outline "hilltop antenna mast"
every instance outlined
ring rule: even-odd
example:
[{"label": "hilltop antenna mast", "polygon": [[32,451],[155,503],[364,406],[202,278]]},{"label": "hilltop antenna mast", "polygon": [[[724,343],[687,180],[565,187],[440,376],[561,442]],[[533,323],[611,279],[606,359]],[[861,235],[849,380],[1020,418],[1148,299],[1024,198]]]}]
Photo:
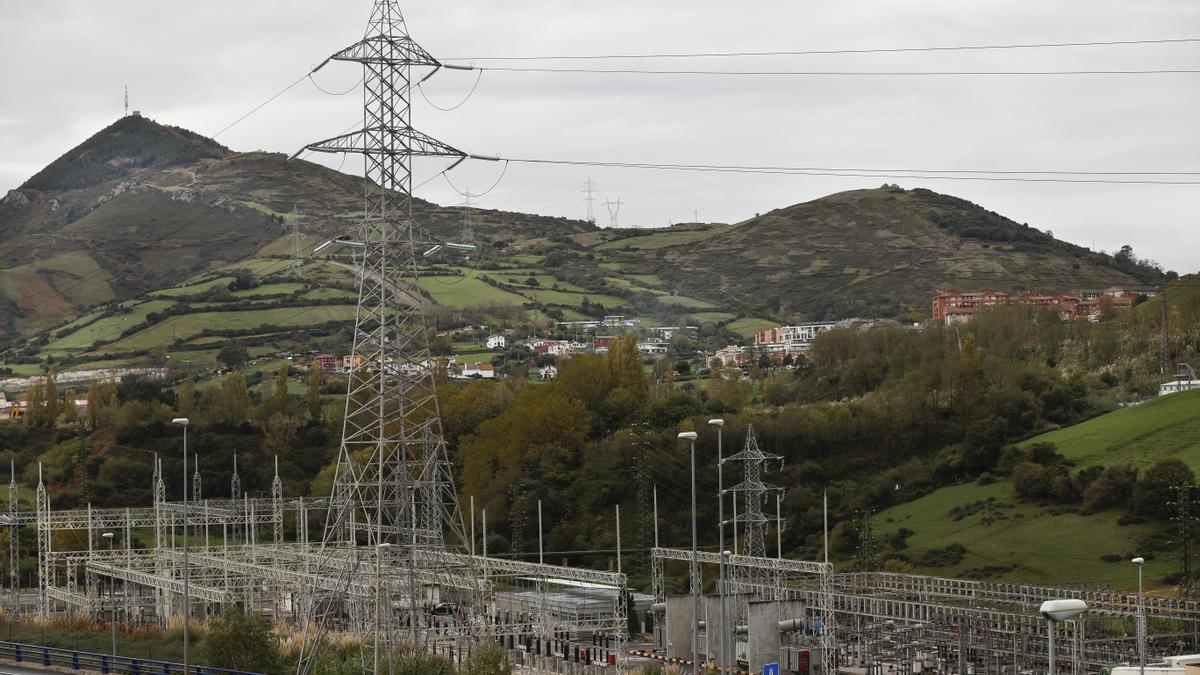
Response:
[{"label": "hilltop antenna mast", "polygon": [[594,213],[594,202],[595,184],[589,176],[584,183],[585,187],[582,191],[585,195],[584,201],[587,207],[587,213],[586,218],[588,222],[594,225],[596,224],[596,219]]},{"label": "hilltop antenna mast", "polygon": [[611,228],[615,228],[619,227],[619,214],[622,203],[619,196],[615,202],[611,200],[605,202],[605,206],[607,207],[609,214]]},{"label": "hilltop antenna mast", "polygon": [[124,116],[127,117],[129,116],[129,106],[128,87],[129,86],[125,85],[124,90]]}]

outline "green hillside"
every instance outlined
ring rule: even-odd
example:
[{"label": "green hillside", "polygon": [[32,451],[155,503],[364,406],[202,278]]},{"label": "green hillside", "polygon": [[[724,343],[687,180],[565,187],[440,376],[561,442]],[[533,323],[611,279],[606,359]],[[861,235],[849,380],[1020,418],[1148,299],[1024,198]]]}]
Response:
[{"label": "green hillside", "polygon": [[[1136,584],[1136,572],[1126,561],[1137,555],[1147,556],[1147,578],[1156,583],[1178,567],[1170,552],[1148,553],[1147,538],[1162,539],[1163,524],[1153,522],[1121,524],[1124,509],[1111,509],[1088,515],[1060,505],[1032,504],[1019,500],[1009,479],[986,485],[971,483],[943,488],[921,498],[882,511],[874,517],[881,555],[903,554],[922,573],[977,578],[991,578],[1038,583],[1087,584],[1098,583],[1125,589]],[[1200,467],[1200,390],[1160,398],[1033,438],[1022,445],[1052,441],[1062,455],[1077,463],[1077,468],[1128,462],[1143,470],[1161,457],[1178,457],[1195,469]],[[951,549],[958,545],[966,549],[960,561]]]},{"label": "green hillside", "polygon": [[1026,442],[1025,446],[1038,441],[1052,441],[1063,456],[1075,462],[1078,468],[1096,465],[1108,466],[1118,462],[1127,462],[1143,470],[1163,457],[1176,457],[1183,460],[1196,471],[1200,471],[1200,391],[1192,391],[1154,399],[1144,404],[1127,408],[1096,418],[1085,423],[1047,433]]},{"label": "green hillside", "polygon": [[[300,347],[345,328],[344,312],[324,311],[325,304],[353,297],[353,269],[345,251],[328,251],[299,271],[290,269],[290,225],[297,224],[305,256],[320,242],[352,232],[361,207],[362,179],[278,154],[233,151],[194,134],[140,117],[125,117],[87,139],[0,202],[0,367],[28,366],[52,356],[78,361],[141,357],[154,348],[179,349],[205,328],[229,337],[253,337],[264,347]],[[1074,246],[964,200],[926,190],[889,187],[845,192],[776,210],[736,224],[681,224],[674,227],[615,230],[572,219],[483,209],[449,208],[418,200],[413,208],[418,222],[435,240],[458,240],[467,214],[480,250],[470,259],[447,257],[425,261],[421,300],[448,313],[471,310],[476,323],[503,323],[523,316],[573,321],[616,313],[638,317],[651,325],[698,325],[711,348],[746,339],[757,329],[799,320],[875,316],[909,319],[926,313],[930,295],[947,286],[1056,290],[1163,280],[1160,272]],[[253,271],[257,288],[224,292],[238,269]],[[250,309],[274,310],[257,320],[246,315]],[[146,304],[149,299],[175,302],[168,307]]]}]

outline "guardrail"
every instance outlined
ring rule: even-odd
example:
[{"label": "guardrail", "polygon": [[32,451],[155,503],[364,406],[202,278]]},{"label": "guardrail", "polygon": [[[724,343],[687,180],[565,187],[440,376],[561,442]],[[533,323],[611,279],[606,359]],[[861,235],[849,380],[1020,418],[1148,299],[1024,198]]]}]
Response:
[{"label": "guardrail", "polygon": [[[62,648],[0,641],[0,658],[39,666],[122,675],[173,675],[184,673],[183,664],[150,659],[116,656]],[[262,675],[257,673],[204,666],[192,664],[188,670],[195,675]]]}]

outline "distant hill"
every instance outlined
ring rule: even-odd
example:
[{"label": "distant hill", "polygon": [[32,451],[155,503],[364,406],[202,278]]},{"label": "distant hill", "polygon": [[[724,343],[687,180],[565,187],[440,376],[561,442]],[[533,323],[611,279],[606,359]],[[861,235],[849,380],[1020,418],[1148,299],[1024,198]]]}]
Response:
[{"label": "distant hill", "polygon": [[[290,161],[282,154],[255,152],[239,153],[192,132],[136,116],[126,116],[75,147],[0,200],[0,339],[31,335],[65,321],[97,303],[136,297],[240,260],[249,260],[285,235],[290,218],[300,217],[307,244],[350,231],[362,204],[362,180],[306,161]],[[489,233],[488,240],[545,237],[596,229],[588,223],[532,215],[482,211],[477,229]],[[424,228],[451,237],[460,230],[461,212],[418,200],[415,213]]]},{"label": "distant hill", "polygon": [[1121,264],[1113,258],[1053,238],[1050,234],[1017,223],[965,200],[924,189],[885,188],[849,191],[769,212],[732,227],[713,228],[707,237],[694,237],[655,251],[662,276],[692,286],[691,292],[701,297],[728,296],[737,299],[746,309],[764,316],[796,316],[808,318],[839,318],[849,316],[897,316],[908,310],[927,315],[931,296],[946,288],[1052,292],[1155,281],[1161,276],[1154,270]]},{"label": "distant hill", "polygon": [[[537,310],[555,319],[578,319],[611,311],[641,316],[652,322],[715,324],[742,336],[773,322],[856,316],[908,317],[927,314],[930,295],[945,287],[1048,291],[1156,281],[1160,273],[1074,246],[958,198],[932,192],[888,187],[847,192],[769,212],[737,224],[690,224],[658,229],[610,230],[579,220],[474,208],[469,215],[480,253],[469,260],[429,260],[427,275],[466,275],[462,281],[422,283],[429,302],[450,307],[506,306]],[[290,225],[297,221],[306,255],[318,242],[352,231],[362,205],[362,179],[274,153],[233,151],[196,133],[128,115],[92,136],[0,199],[0,350],[32,337],[39,349],[61,333],[63,326],[100,304],[137,300],[143,309],[155,291],[186,298],[186,283],[210,283],[241,265],[270,280],[344,287],[352,281],[347,264],[327,266],[322,274],[287,278]],[[464,210],[417,200],[414,211],[420,226],[451,242],[462,235]],[[293,305],[314,297],[306,290],[277,299]],[[129,312],[133,304],[109,307],[108,314]],[[148,325],[163,312],[146,310]]]}]

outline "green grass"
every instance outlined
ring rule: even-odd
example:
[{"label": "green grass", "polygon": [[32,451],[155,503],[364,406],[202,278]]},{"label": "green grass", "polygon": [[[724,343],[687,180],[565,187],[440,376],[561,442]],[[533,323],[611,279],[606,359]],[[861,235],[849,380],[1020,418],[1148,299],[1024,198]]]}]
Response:
[{"label": "green grass", "polygon": [[132,311],[127,314],[119,314],[103,318],[63,337],[53,340],[45,346],[42,353],[60,353],[70,351],[79,351],[85,349],[97,340],[105,339],[109,340],[117,338],[124,330],[144,323],[148,314],[152,312],[159,312],[175,304],[172,300],[150,300],[145,302],[129,305]]},{"label": "green grass", "polygon": [[[984,487],[973,483],[943,488],[914,501],[886,509],[875,518],[881,541],[901,527],[915,531],[901,553],[916,562],[925,551],[959,543],[967,549],[963,562],[949,567],[916,567],[922,573],[953,576],[986,566],[1018,565],[997,578],[1038,583],[1100,583],[1128,589],[1133,579],[1126,564],[1102,562],[1099,557],[1116,553],[1124,560],[1138,554],[1138,538],[1162,524],[1117,525],[1122,512],[1117,509],[1089,515],[1073,513],[1054,514],[1058,508],[1018,501],[1010,481],[1005,479]],[[1039,436],[1026,442],[1053,441],[1062,454],[1077,463],[1077,468],[1128,462],[1143,469],[1162,457],[1179,457],[1195,469],[1200,468],[1200,390],[1163,397]],[[1160,555],[1146,563],[1149,579],[1159,579],[1175,568],[1169,555]],[[990,499],[1002,506],[954,520],[951,509]]]},{"label": "green grass", "polygon": [[533,278],[537,280],[538,284],[534,289],[551,289],[557,284],[557,290],[587,293],[588,289],[579,286],[559,279],[553,275],[529,273],[492,272],[490,276],[504,283],[525,287],[528,279]]},{"label": "green grass", "polygon": [[309,291],[301,295],[300,298],[311,300],[319,300],[341,298],[352,300],[356,299],[358,295],[356,292],[342,289],[332,288],[317,288]]},{"label": "green grass", "polygon": [[671,295],[663,295],[657,297],[657,302],[661,305],[691,309],[709,309],[717,307],[712,303],[706,301],[685,296]]},{"label": "green grass", "polygon": [[[66,627],[50,626],[43,627],[35,622],[13,621],[6,618],[0,625],[0,634],[4,640],[101,653],[111,653],[111,636],[109,626],[105,623],[98,623],[93,626]],[[148,659],[182,662],[182,639],[174,632],[145,632],[131,633],[117,631],[117,651],[119,655]],[[192,655],[198,653],[199,636],[195,636],[192,648]]]},{"label": "green grass", "polygon": [[204,312],[174,316],[169,319],[123,339],[107,347],[107,351],[118,351],[144,349],[159,345],[170,344],[173,338],[187,338],[198,334],[207,328],[222,330],[242,330],[260,327],[279,328],[311,326],[333,321],[351,321],[354,316],[354,307],[349,305],[330,305],[305,308],[286,307],[251,311],[225,312]]},{"label": "green grass", "polygon": [[661,287],[665,285],[665,281],[657,275],[645,274],[632,274],[627,276],[627,278],[640,282],[645,285],[653,287]]},{"label": "green grass", "polygon": [[[990,566],[1017,566],[993,578],[1044,584],[1078,584],[1101,583],[1122,589],[1136,584],[1136,576],[1124,561],[1137,553],[1136,541],[1151,528],[1146,525],[1118,526],[1119,511],[1107,511],[1086,516],[1072,513],[1053,515],[1050,508],[1017,502],[1009,481],[1002,480],[989,486],[967,484],[943,488],[922,498],[884,511],[875,517],[876,529],[882,541],[902,526],[916,532],[907,539],[908,547],[898,552],[918,561],[926,551],[960,543],[968,551],[961,563],[947,567],[917,567],[918,572],[943,576],[958,576],[969,570]],[[950,514],[951,509],[990,498],[1002,506],[986,513],[980,512],[955,521]],[[1165,555],[1146,563],[1148,579],[1159,579],[1173,568],[1174,563]],[[1121,562],[1104,563],[1099,557],[1109,554],[1121,555]],[[984,522],[986,517],[994,518],[990,525]]]},{"label": "green grass", "polygon": [[291,294],[304,288],[304,284],[293,282],[283,283],[266,284],[253,288],[234,292],[233,295],[240,298],[249,298],[274,295],[286,295]]},{"label": "green grass", "polygon": [[422,289],[429,293],[437,304],[459,308],[474,307],[491,304],[498,305],[523,305],[527,300],[519,295],[494,287],[475,277],[422,277],[419,282]]},{"label": "green grass", "polygon": [[1098,417],[1083,423],[1044,434],[1025,442],[1048,441],[1056,444],[1058,451],[1081,467],[1127,462],[1144,469],[1163,457],[1177,457],[1188,463],[1194,471],[1200,472],[1200,391],[1190,391],[1157,398],[1145,403]]},{"label": "green grass", "polygon": [[286,269],[290,264],[290,260],[285,259],[263,258],[252,258],[227,265],[219,269],[227,271],[241,269],[246,269],[251,271],[257,276],[261,278],[270,274],[279,272]]},{"label": "green grass", "polygon": [[16,321],[19,328],[25,335],[76,316],[80,308],[92,306],[112,300],[115,295],[110,285],[110,274],[85,252],[68,252],[35,262],[0,270],[0,297],[13,299],[26,313]]},{"label": "green grass", "polygon": [[173,297],[182,296],[188,296],[202,293],[214,288],[227,286],[234,279],[231,277],[223,276],[195,284],[154,291],[150,295],[157,296]]},{"label": "green grass", "polygon": [[614,240],[596,246],[594,250],[618,250],[627,248],[636,249],[656,249],[683,244],[703,241],[720,233],[724,228],[710,228],[694,230],[670,230],[658,231],[648,235],[632,236]]},{"label": "green grass", "polygon": [[11,364],[6,364],[0,363],[0,367],[5,367],[11,369],[15,376],[20,376],[25,377],[35,375],[39,375],[43,372],[40,364],[27,364],[23,363]]},{"label": "green grass", "polygon": [[593,304],[602,304],[607,308],[623,307],[628,303],[620,298],[613,296],[589,293],[572,293],[550,290],[530,290],[523,290],[523,294],[542,304],[551,305],[559,305],[571,307],[579,307],[585,297]]},{"label": "green grass", "polygon": [[687,314],[687,318],[698,325],[705,323],[710,323],[719,324],[736,319],[736,314],[725,312],[698,312]]},{"label": "green grass", "polygon": [[105,312],[105,307],[101,306],[84,313],[74,320],[66,324],[59,328],[55,329],[54,334],[65,336],[83,324],[96,319]]},{"label": "green grass", "polygon": [[751,339],[757,331],[775,327],[781,325],[776,322],[752,317],[746,317],[732,322],[725,326],[728,330],[747,339]]},{"label": "green grass", "polygon": [[456,361],[460,364],[489,363],[494,357],[501,355],[497,352],[474,352],[476,353],[455,354]]}]

